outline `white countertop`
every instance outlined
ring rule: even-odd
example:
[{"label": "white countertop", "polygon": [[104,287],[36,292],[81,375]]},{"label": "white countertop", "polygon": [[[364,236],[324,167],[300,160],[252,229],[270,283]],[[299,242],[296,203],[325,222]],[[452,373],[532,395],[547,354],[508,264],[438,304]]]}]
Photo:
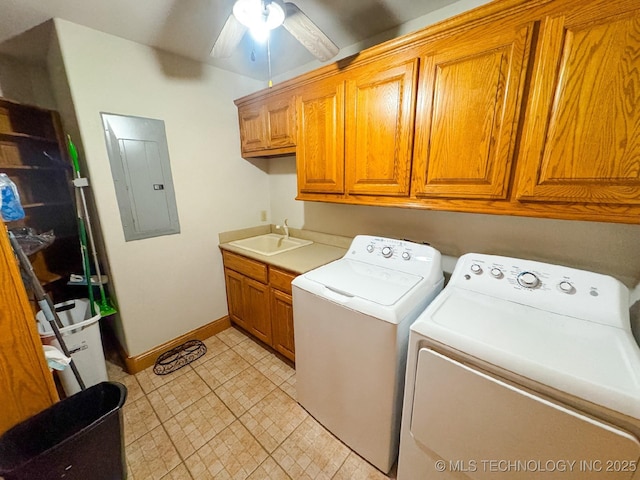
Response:
[{"label": "white countertop", "polygon": [[273,232],[270,225],[256,227],[221,233],[219,234],[220,248],[224,250],[238,254],[294,273],[301,274],[340,258],[345,254],[352,240],[351,238],[331,235],[315,232],[290,228],[290,237],[307,239],[315,242],[310,245],[274,255],[267,256],[252,252],[229,244],[232,241]]}]

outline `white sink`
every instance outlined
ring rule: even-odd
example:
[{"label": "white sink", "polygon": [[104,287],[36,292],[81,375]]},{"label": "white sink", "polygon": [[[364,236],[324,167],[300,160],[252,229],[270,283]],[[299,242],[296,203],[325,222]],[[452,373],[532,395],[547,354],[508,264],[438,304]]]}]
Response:
[{"label": "white sink", "polygon": [[258,236],[252,237],[230,242],[229,245],[237,247],[256,253],[267,256],[274,255],[293,250],[314,243],[311,241],[292,237],[286,238],[282,235],[271,233]]}]

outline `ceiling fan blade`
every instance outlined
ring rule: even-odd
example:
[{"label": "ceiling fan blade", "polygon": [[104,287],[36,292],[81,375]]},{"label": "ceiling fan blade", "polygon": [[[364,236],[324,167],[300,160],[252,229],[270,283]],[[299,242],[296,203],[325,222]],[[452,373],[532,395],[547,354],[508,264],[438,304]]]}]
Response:
[{"label": "ceiling fan blade", "polygon": [[218,58],[225,58],[231,56],[235,48],[241,41],[247,29],[247,28],[238,21],[233,14],[230,14],[221,31],[211,51],[210,56]]},{"label": "ceiling fan blade", "polygon": [[285,2],[286,14],[283,26],[310,52],[317,58],[322,61],[326,61],[334,57],[339,52],[339,48],[322,32],[318,26],[314,23],[294,4],[290,2]]}]

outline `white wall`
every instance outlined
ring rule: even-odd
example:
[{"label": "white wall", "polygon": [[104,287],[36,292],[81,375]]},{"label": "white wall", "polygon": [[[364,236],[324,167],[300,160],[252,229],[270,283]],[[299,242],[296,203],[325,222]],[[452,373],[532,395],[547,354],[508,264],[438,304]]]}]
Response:
[{"label": "white wall", "polygon": [[[237,109],[231,100],[261,88],[258,82],[178,57],[56,18],[55,25],[71,97],[74,105],[90,179],[109,260],[113,292],[117,298],[121,336],[129,355],[137,355],[225,315],[227,311],[223,274],[217,238],[218,232],[259,224],[259,212],[268,208],[269,188],[265,165],[259,161],[252,163],[240,158]],[[99,112],[140,116],[164,120],[165,124],[181,229],[181,234],[128,242],[124,240]]]},{"label": "white wall", "polygon": [[48,72],[45,66],[27,62],[22,60],[4,55],[0,55],[0,96],[13,101],[55,110],[56,106],[49,82]]},{"label": "white wall", "polygon": [[380,34],[349,46],[341,48],[337,56],[329,61],[321,62],[318,60],[314,60],[298,68],[274,77],[274,83],[279,83],[317,68],[323,65],[329,64],[357,53],[365,49],[381,43],[388,40],[413,32],[451,17],[490,2],[492,0],[459,0],[444,7],[417,18],[409,21],[393,29],[380,33]]}]

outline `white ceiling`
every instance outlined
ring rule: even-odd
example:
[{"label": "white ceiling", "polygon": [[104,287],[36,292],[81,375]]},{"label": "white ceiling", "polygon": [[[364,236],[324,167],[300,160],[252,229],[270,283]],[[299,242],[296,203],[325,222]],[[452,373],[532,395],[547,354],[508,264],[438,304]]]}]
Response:
[{"label": "white ceiling", "polygon": [[[229,59],[213,59],[208,55],[232,8],[233,0],[0,0],[0,52],[23,57],[24,42],[15,41],[29,36],[21,34],[54,17],[60,18],[104,32],[261,80],[268,78],[265,47],[254,43],[248,33]],[[294,0],[297,6],[311,19],[342,49],[383,33],[385,38],[393,38],[395,27],[455,2],[452,0]],[[271,41],[272,76],[278,76],[313,61],[314,57],[282,27],[272,32]],[[255,62],[251,57],[251,50],[255,51]],[[36,49],[30,41],[28,49]]]}]

